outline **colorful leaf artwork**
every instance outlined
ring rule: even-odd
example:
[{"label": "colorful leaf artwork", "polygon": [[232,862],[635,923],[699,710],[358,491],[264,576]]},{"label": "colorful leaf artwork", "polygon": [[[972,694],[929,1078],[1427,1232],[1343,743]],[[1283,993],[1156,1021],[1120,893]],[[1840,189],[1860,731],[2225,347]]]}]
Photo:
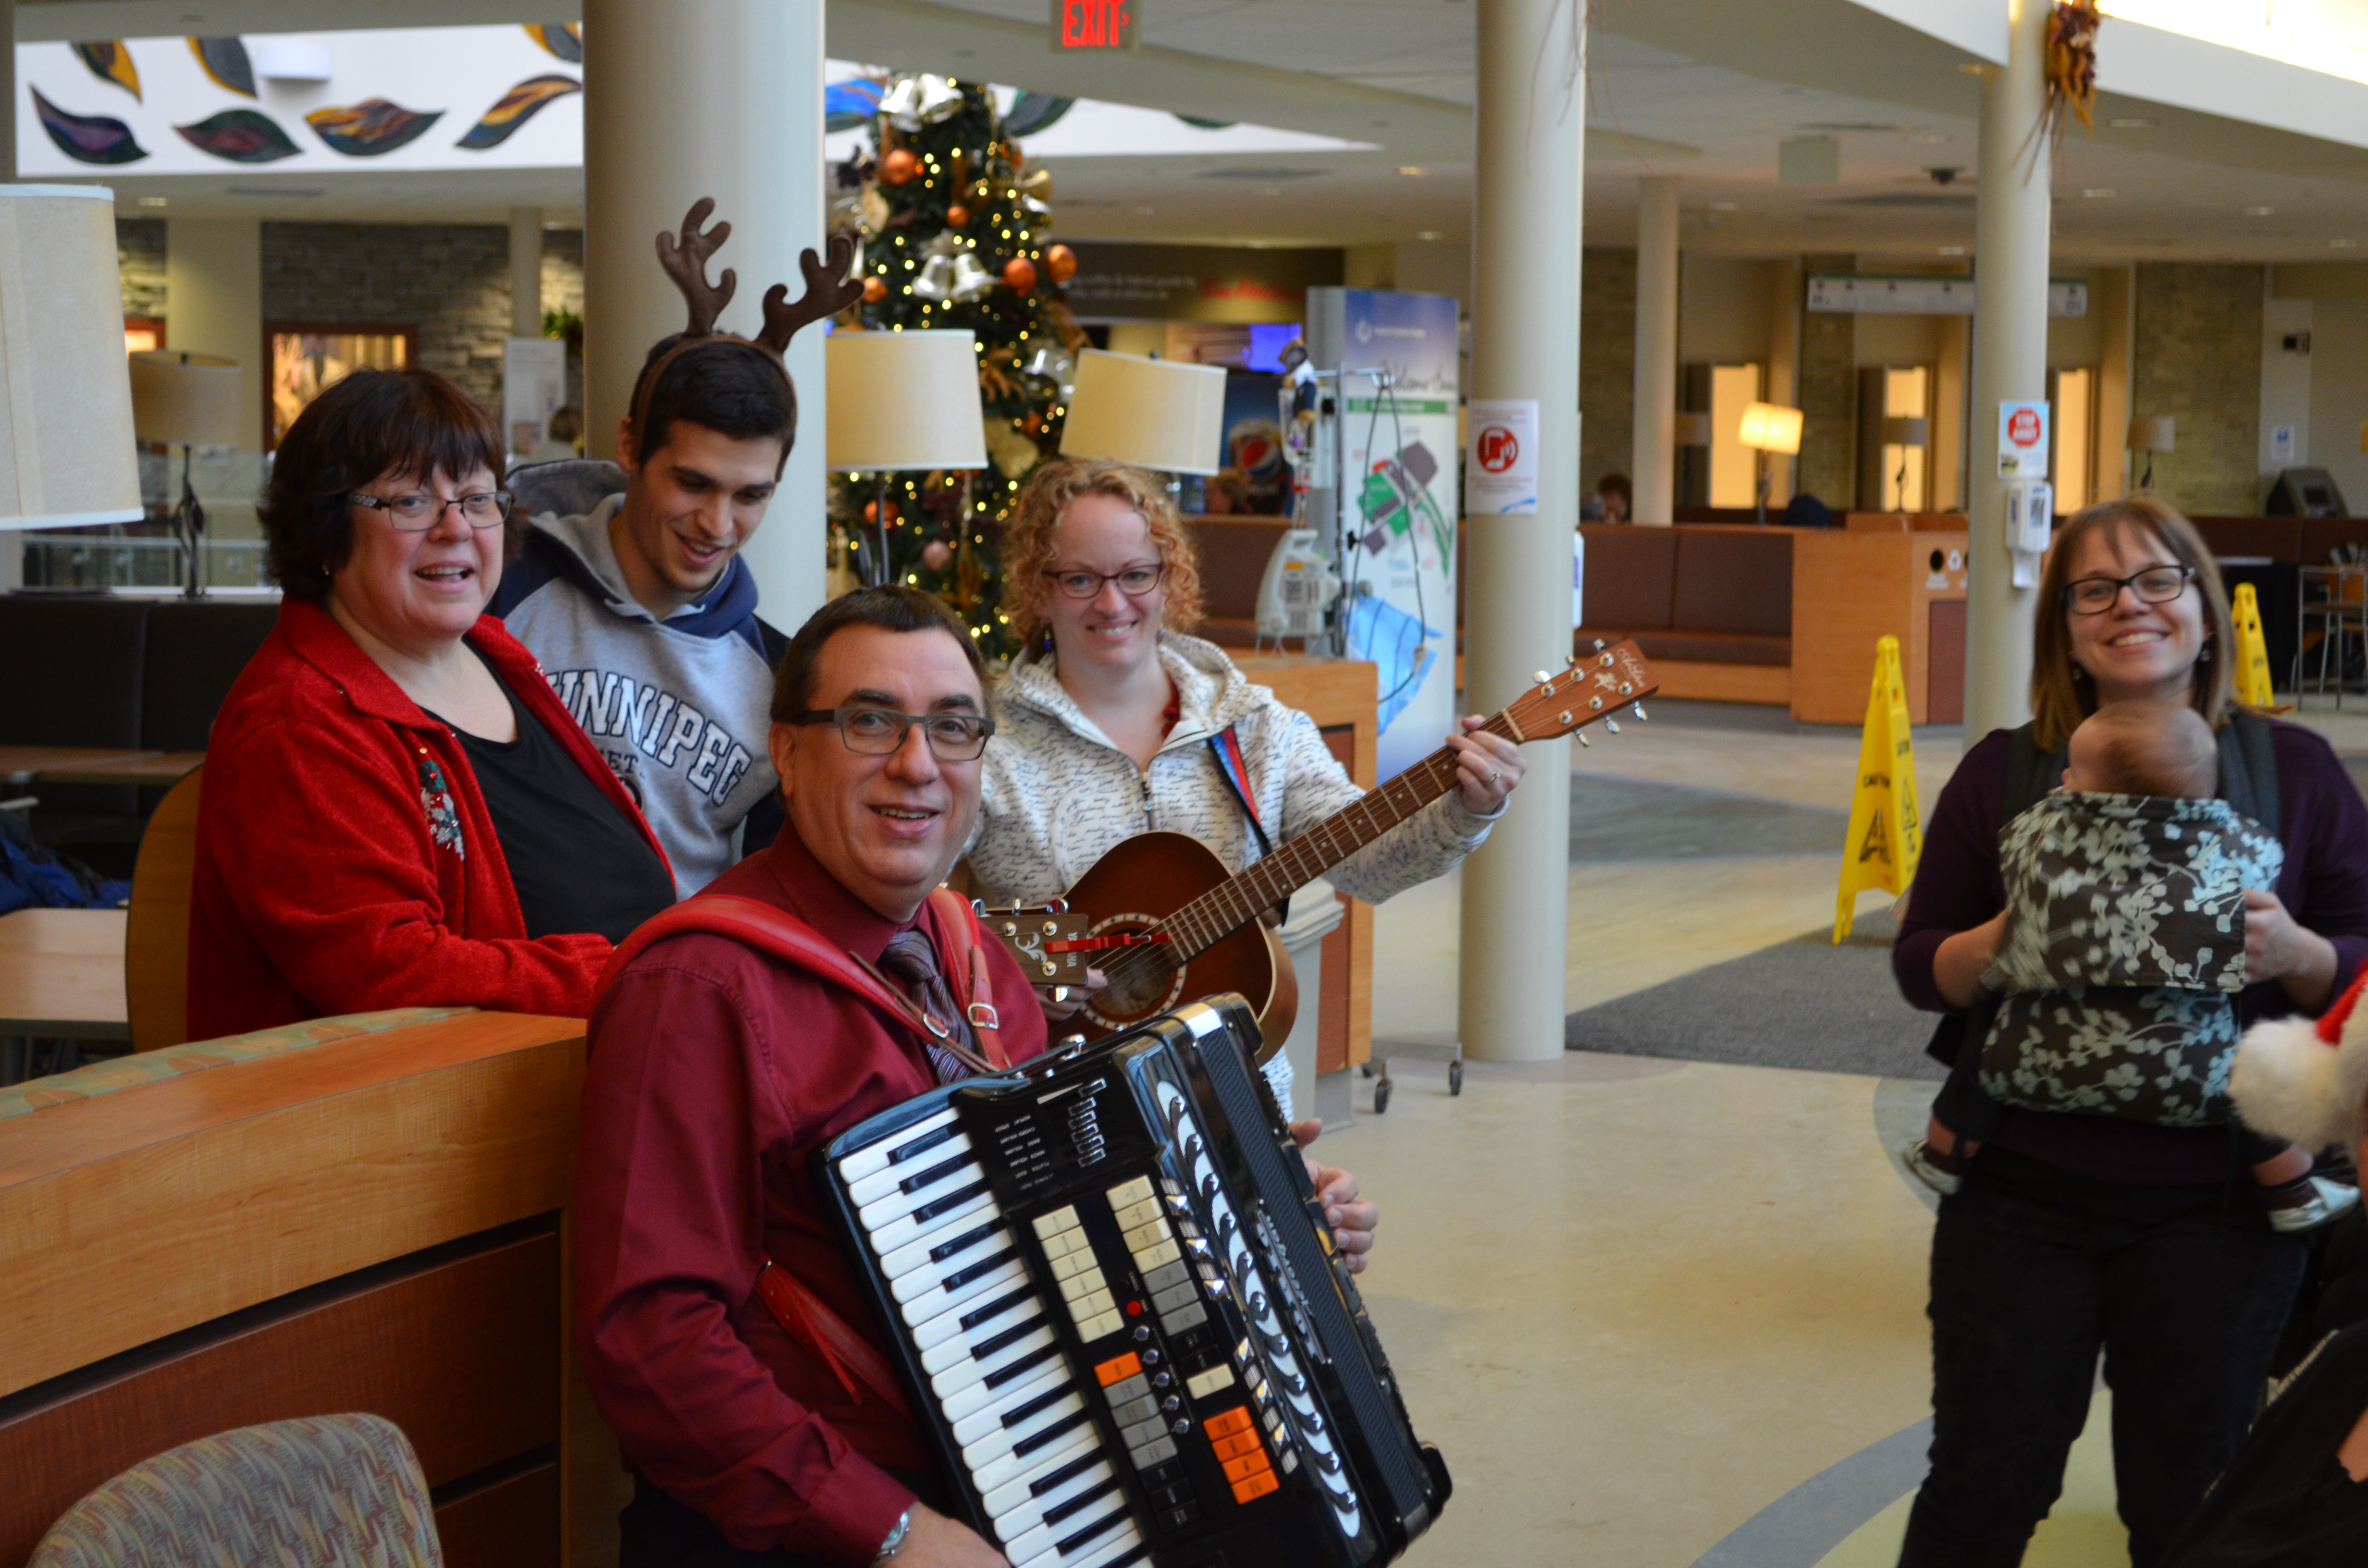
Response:
[{"label": "colorful leaf artwork", "polygon": [[877,113],[882,89],[879,83],[868,79],[857,78],[825,85],[824,104],[826,132],[837,132],[864,127]]},{"label": "colorful leaf artwork", "polygon": [[175,126],[175,130],[192,145],[211,155],[240,164],[263,164],[299,154],[301,149],[274,120],[255,109],[233,107],[195,124]]},{"label": "colorful leaf artwork", "polygon": [[143,101],[140,79],[127,46],[122,40],[76,41],[70,46],[92,73],[102,80],[124,87],[137,100]]},{"label": "colorful leaf artwork", "polygon": [[526,24],[524,28],[541,46],[564,62],[580,64],[584,60],[581,34],[574,23]]},{"label": "colorful leaf artwork", "polygon": [[580,82],[564,74],[552,74],[524,79],[510,88],[455,145],[465,150],[482,151],[500,144],[556,97],[583,91]]},{"label": "colorful leaf artwork", "polygon": [[206,75],[219,86],[252,98],[258,96],[250,59],[240,37],[231,36],[208,38],[190,37],[187,40]]},{"label": "colorful leaf artwork", "polygon": [[110,118],[76,116],[56,107],[36,88],[30,90],[43,128],[60,151],[79,162],[97,165],[122,165],[147,157],[147,151],[136,144],[131,126]]},{"label": "colorful leaf artwork", "polygon": [[445,111],[414,111],[384,99],[371,98],[352,106],[324,108],[306,115],[306,121],[333,151],[357,157],[380,156],[409,144],[430,127]]}]

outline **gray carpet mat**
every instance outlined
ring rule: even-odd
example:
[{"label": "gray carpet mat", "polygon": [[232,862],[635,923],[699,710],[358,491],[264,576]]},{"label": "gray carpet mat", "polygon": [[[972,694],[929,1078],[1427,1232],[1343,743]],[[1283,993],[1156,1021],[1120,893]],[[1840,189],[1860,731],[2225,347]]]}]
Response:
[{"label": "gray carpet mat", "polygon": [[1946,1069],[1922,1051],[1938,1017],[1914,1009],[1900,997],[1891,973],[1888,956],[1896,927],[1887,914],[1879,912],[1856,921],[1851,937],[1839,946],[1832,945],[1830,926],[1571,1015],[1565,1020],[1565,1049],[1903,1078],[1941,1079]]},{"label": "gray carpet mat", "polygon": [[1816,854],[1833,856],[1839,863],[1848,831],[1848,812],[1668,784],[1576,773],[1571,781],[1570,858],[1573,864]]}]

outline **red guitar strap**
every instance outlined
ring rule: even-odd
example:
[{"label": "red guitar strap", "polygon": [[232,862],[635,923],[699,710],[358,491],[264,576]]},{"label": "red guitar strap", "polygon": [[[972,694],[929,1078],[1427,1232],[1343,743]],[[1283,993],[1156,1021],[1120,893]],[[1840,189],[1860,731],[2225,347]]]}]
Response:
[{"label": "red guitar strap", "polygon": [[[728,937],[850,991],[982,1072],[1008,1070],[1009,1063],[1000,1043],[981,929],[969,902],[942,887],[930,895],[951,950],[944,955],[953,989],[966,1000],[966,1013],[985,1059],[943,1036],[912,1002],[853,953],[832,946],[799,917],[768,903],[731,895],[698,895],[676,904],[638,927],[615,951],[594,987],[593,1010],[626,965],[645,948],[672,935],[695,931]],[[767,1256],[755,1283],[756,1292],[785,1332],[829,1367],[856,1404],[863,1401],[859,1380],[909,1420],[910,1410],[894,1373],[871,1342],[799,1280]]]}]

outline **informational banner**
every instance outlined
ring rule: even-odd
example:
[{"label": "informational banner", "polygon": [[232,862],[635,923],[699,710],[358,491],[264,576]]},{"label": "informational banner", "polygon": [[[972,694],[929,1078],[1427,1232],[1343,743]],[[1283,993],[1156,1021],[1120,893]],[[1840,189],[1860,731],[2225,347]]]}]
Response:
[{"label": "informational banner", "polygon": [[1459,494],[1458,315],[1451,296],[1312,287],[1305,297],[1310,362],[1323,371],[1344,370],[1341,441],[1347,483],[1338,534],[1328,540],[1343,581],[1375,602],[1350,616],[1351,654],[1383,662],[1377,773],[1384,780],[1437,748],[1454,721],[1454,567]]},{"label": "informational banner", "polygon": [[1534,515],[1538,510],[1538,448],[1539,403],[1537,400],[1473,401],[1468,406],[1469,442],[1466,455],[1464,507],[1466,516]]},{"label": "informational banner", "polygon": [[2002,402],[1999,410],[1998,474],[2003,478],[2044,479],[2049,472],[2049,404],[2044,402]]},{"label": "informational banner", "polygon": [[566,375],[565,344],[563,339],[514,337],[505,339],[503,390],[504,433],[513,455],[530,453],[544,441],[551,415],[565,403]]}]

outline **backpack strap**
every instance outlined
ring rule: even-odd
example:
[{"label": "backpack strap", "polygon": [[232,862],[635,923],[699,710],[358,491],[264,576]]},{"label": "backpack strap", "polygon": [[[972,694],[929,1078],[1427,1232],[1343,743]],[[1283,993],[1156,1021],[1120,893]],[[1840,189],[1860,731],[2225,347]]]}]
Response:
[{"label": "backpack strap", "polygon": [[2238,710],[2218,733],[2220,770],[2219,794],[2235,811],[2257,823],[2272,839],[2281,837],[2278,775],[2271,722],[2257,714]]},{"label": "backpack strap", "polygon": [[2059,785],[2068,759],[2063,749],[2043,754],[2036,745],[2032,723],[2025,723],[2012,732],[2005,784],[2000,829],[2047,796]]}]

